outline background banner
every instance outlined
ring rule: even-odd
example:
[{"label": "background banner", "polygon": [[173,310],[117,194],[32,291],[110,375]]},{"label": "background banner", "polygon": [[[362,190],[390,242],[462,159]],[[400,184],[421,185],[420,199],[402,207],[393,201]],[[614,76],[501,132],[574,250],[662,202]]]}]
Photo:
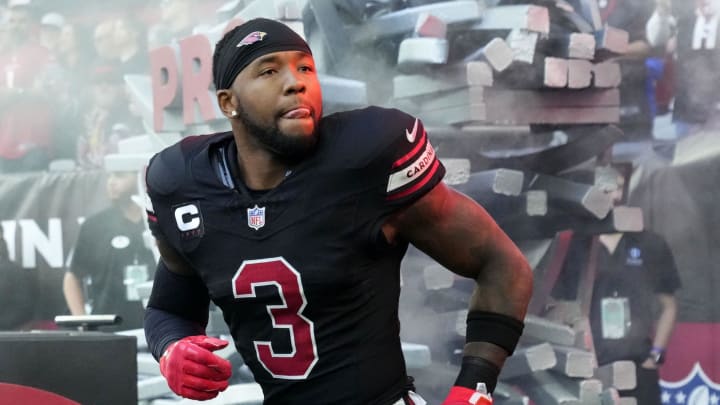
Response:
[{"label": "background banner", "polygon": [[[0,221],[10,260],[29,273],[36,273],[36,277],[21,277],[24,283],[36,283],[36,285],[7,285],[18,282],[18,277],[0,277],[0,285],[4,284],[2,291],[27,291],[28,293],[13,294],[13,298],[8,296],[0,297],[3,311],[7,312],[33,304],[35,320],[47,320],[67,310],[62,293],[62,278],[76,239],[80,225],[86,217],[109,205],[105,190],[105,174],[101,171],[81,171],[83,172],[33,173],[0,176]],[[12,299],[19,302],[4,302]]]}]

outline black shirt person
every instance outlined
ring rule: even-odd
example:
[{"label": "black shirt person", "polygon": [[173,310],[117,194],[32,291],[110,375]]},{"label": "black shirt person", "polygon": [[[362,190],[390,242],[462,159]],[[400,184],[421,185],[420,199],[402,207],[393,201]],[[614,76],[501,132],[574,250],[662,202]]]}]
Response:
[{"label": "black shirt person", "polygon": [[[122,319],[122,323],[116,326],[103,328],[108,331],[142,328],[144,311],[135,285],[151,279],[154,272],[155,261],[151,251],[145,246],[142,235],[146,228],[143,223],[143,211],[141,206],[132,201],[131,196],[137,192],[137,173],[112,171],[108,175],[106,187],[111,206],[88,217],[81,226],[72,256],[72,261],[63,281],[63,292],[69,309],[72,315],[85,315],[88,302],[94,314],[118,314]],[[83,288],[85,280],[89,281],[87,288]]]},{"label": "black shirt person", "polygon": [[[654,232],[646,230],[639,232],[611,233],[598,235],[597,255],[595,261],[596,277],[592,292],[592,300],[589,314],[594,346],[599,366],[622,360],[633,361],[636,365],[637,384],[635,389],[620,392],[621,396],[636,398],[638,404],[661,404],[658,367],[663,363],[665,351],[675,324],[677,309],[675,294],[681,284],[672,252],[663,238]],[[573,300],[577,294],[576,287],[579,275],[588,268],[592,247],[592,237],[580,234],[573,236],[561,276],[554,292],[555,296]],[[623,201],[625,177],[617,176],[618,186],[612,196],[616,205]]]}]

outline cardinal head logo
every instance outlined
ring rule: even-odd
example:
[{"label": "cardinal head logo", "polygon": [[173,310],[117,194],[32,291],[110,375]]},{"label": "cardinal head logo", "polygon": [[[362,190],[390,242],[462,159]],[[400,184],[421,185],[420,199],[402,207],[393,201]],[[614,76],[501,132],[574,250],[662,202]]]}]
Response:
[{"label": "cardinal head logo", "polygon": [[237,45],[238,48],[245,46],[251,45],[257,42],[262,41],[267,34],[266,32],[256,31],[249,34],[242,39]]}]

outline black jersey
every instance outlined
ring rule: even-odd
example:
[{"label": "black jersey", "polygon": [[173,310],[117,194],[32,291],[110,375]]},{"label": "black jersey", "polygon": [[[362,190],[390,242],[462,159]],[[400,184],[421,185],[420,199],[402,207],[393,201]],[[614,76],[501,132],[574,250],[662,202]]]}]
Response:
[{"label": "black jersey", "polygon": [[[596,262],[596,278],[593,286],[590,319],[595,349],[599,364],[603,365],[620,360],[631,360],[641,362],[646,360],[652,346],[651,337],[654,324],[657,299],[656,294],[673,294],[681,285],[673,256],[666,242],[658,235],[649,230],[635,233],[624,233],[612,254],[602,242],[598,247]],[[587,268],[592,246],[592,238],[585,235],[574,235],[571,242],[561,274],[553,292],[555,298],[570,300],[577,300],[579,280]],[[629,327],[622,337],[610,338],[603,338],[602,327],[602,301],[607,298],[618,298],[627,300],[630,319]]]},{"label": "black jersey", "polygon": [[236,149],[231,132],[187,138],[154,157],[146,175],[152,207],[148,217],[154,234],[178,250],[195,269],[208,289],[210,299],[222,310],[236,346],[264,391],[266,404],[388,404],[401,397],[407,381],[399,336],[398,303],[400,287],[399,266],[408,244],[386,245],[380,229],[389,214],[415,201],[440,182],[445,172],[419,120],[399,111],[374,107],[331,115],[321,120],[317,151],[291,171],[279,186],[262,194],[250,191],[231,172]]},{"label": "black jersey", "polygon": [[[600,366],[619,360],[632,360],[638,362],[646,360],[652,346],[651,338],[657,311],[657,301],[656,294],[673,294],[681,285],[673,256],[667,244],[660,236],[649,231],[633,233],[624,233],[613,253],[601,244],[597,260],[597,274],[593,291],[590,318],[592,330],[597,331],[593,336],[596,353]],[[601,324],[601,303],[603,299],[621,297],[628,299],[630,318],[629,330],[623,338],[613,339],[603,338]]]},{"label": "black jersey", "polygon": [[119,314],[123,320],[120,325],[102,328],[109,331],[139,328],[143,325],[143,308],[139,297],[125,285],[125,279],[135,274],[136,282],[149,280],[153,276],[155,260],[150,250],[145,247],[142,236],[145,229],[143,223],[130,221],[120,209],[112,206],[91,216],[82,224],[74,250],[70,271],[80,278],[89,277],[91,282],[87,297],[92,303],[92,312],[96,314]]}]

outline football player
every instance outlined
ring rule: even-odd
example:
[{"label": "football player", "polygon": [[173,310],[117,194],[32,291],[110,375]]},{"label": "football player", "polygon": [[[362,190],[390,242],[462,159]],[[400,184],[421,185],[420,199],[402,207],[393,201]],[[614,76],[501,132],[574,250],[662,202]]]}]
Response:
[{"label": "football player", "polygon": [[532,272],[520,251],[477,203],[443,184],[444,171],[420,120],[397,110],[372,107],[322,117],[321,91],[311,51],[304,40],[284,24],[266,19],[253,19],[228,32],[217,44],[212,62],[219,107],[230,122],[233,131],[186,138],[156,155],[147,170],[148,218],[162,256],[144,321],[148,343],[174,393],[191,399],[211,399],[228,386],[230,363],[212,353],[229,343],[204,335],[210,300],[222,310],[235,345],[264,391],[265,404],[421,404],[407,376],[399,337],[398,304],[400,289],[400,262],[410,242],[455,273],[477,280],[477,288],[470,298],[466,344],[460,373],[444,404],[492,403],[490,398],[505,358],[512,353],[520,337],[532,286]]}]

